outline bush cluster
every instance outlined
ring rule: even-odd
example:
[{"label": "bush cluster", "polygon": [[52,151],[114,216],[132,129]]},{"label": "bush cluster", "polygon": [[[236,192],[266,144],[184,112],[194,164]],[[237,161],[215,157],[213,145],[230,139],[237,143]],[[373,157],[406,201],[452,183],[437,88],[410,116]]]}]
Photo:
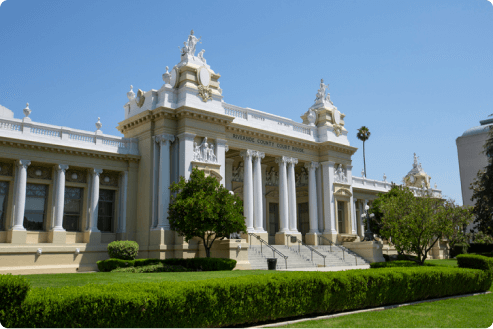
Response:
[{"label": "bush cluster", "polygon": [[114,258],[124,260],[133,260],[137,257],[139,249],[138,243],[134,241],[114,241],[109,243],[107,248],[110,258]]},{"label": "bush cluster", "polygon": [[0,275],[0,315],[4,315],[1,313],[6,311],[8,307],[16,307],[20,306],[25,299],[30,288],[30,284],[24,277],[20,276],[14,276],[11,274],[6,274],[4,275]]},{"label": "bush cluster", "polygon": [[107,272],[112,271],[118,268],[138,267],[159,264],[170,266],[181,266],[189,270],[196,271],[229,271],[234,269],[236,265],[236,260],[216,258],[192,258],[188,259],[166,259],[162,260],[158,259],[138,259],[132,260],[110,259],[96,262],[100,272]]},{"label": "bush cluster", "polygon": [[[423,265],[420,265],[414,261],[406,260],[395,260],[397,261],[381,262],[371,263],[369,268],[377,268],[396,267],[418,267]],[[433,264],[429,264],[425,263],[424,266],[436,266]]]},{"label": "bush cluster", "polygon": [[493,275],[493,259],[485,256],[472,254],[463,254],[456,257],[458,262],[458,266],[462,268],[469,268],[478,269],[489,272]]},{"label": "bush cluster", "polygon": [[128,283],[109,285],[92,284],[78,287],[50,288],[33,288],[18,310],[7,313],[1,323],[6,327],[207,327],[232,326],[310,314],[323,314],[372,307],[488,290],[493,281],[487,272],[472,269],[435,267],[417,267],[413,268],[389,268],[335,272],[283,272],[270,275],[237,277],[187,282],[166,282]]}]

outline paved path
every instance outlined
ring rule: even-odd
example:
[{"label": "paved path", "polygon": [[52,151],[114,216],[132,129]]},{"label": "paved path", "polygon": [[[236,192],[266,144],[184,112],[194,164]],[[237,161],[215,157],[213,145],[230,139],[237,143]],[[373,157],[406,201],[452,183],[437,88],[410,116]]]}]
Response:
[{"label": "paved path", "polygon": [[367,265],[349,266],[338,266],[318,267],[297,268],[279,269],[276,271],[330,271],[341,271],[359,269],[369,269],[371,265],[365,264]]}]

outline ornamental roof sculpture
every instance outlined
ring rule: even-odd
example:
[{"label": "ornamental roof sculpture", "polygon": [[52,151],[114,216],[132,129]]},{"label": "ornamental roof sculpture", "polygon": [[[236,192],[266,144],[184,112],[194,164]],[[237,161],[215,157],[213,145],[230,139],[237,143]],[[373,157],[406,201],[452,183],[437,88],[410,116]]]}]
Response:
[{"label": "ornamental roof sculpture", "polygon": [[418,162],[419,158],[414,152],[414,158],[413,167],[403,179],[404,185],[410,187],[425,188],[430,189],[430,182],[431,178],[423,169],[421,163]]}]

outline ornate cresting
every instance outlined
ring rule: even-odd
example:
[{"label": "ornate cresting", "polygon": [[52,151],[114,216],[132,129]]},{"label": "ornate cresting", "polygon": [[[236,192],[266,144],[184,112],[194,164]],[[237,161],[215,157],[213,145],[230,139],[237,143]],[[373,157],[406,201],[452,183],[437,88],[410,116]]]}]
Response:
[{"label": "ornate cresting", "polygon": [[198,94],[202,99],[202,101],[207,102],[208,100],[212,100],[212,88],[200,85],[198,87],[199,91]]}]

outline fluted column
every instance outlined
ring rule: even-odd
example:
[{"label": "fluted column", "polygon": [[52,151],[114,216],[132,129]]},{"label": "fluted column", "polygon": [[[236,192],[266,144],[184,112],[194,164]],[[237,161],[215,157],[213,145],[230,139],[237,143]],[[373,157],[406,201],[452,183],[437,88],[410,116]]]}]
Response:
[{"label": "fluted column", "polygon": [[288,165],[288,187],[289,193],[288,191],[289,201],[289,228],[292,233],[299,233],[297,226],[297,208],[296,193],[295,170],[295,166],[298,162],[298,159],[294,158],[290,158]]},{"label": "fluted column", "polygon": [[324,206],[324,221],[325,225],[324,234],[337,234],[335,219],[335,201],[333,193],[334,172],[334,168],[335,162],[332,161],[322,162],[323,170],[323,174]]},{"label": "fluted column", "polygon": [[319,162],[310,162],[305,164],[305,168],[309,169],[308,170],[309,180],[308,194],[309,198],[309,218],[310,228],[309,233],[319,233],[318,224],[318,212],[317,199],[316,174],[315,172],[319,165]]},{"label": "fluted column", "polygon": [[280,227],[280,232],[287,233],[289,232],[289,225],[288,220],[289,216],[288,201],[288,192],[287,175],[286,164],[289,158],[283,156],[275,159],[275,161],[279,166],[279,205]]},{"label": "fluted column", "polygon": [[255,232],[253,219],[254,217],[254,206],[253,183],[252,160],[252,156],[254,151],[250,150],[245,150],[240,153],[244,160],[244,172],[243,191],[243,195],[244,215],[246,218],[247,233]]},{"label": "fluted column", "polygon": [[262,181],[262,174],[261,159],[265,158],[265,153],[256,151],[253,154],[254,163],[253,174],[254,182],[253,186],[254,186],[253,192],[254,198],[254,225],[256,233],[264,233],[266,232],[263,226],[263,204]]},{"label": "fluted column", "polygon": [[92,195],[91,199],[90,214],[90,224],[89,231],[94,232],[100,232],[97,227],[98,213],[99,191],[99,181],[100,181],[99,177],[103,170],[104,169],[98,169],[94,168],[92,171],[92,189],[91,193]]},{"label": "fluted column", "polygon": [[318,226],[319,232],[323,232],[324,228],[324,223],[323,221],[324,217],[323,212],[323,203],[322,174],[322,169],[320,164],[316,170],[317,192],[317,197],[318,219]]},{"label": "fluted column", "polygon": [[67,165],[60,164],[55,167],[57,172],[57,184],[56,203],[55,210],[56,208],[55,225],[52,230],[55,231],[66,231],[63,228],[63,219],[64,207],[65,185],[65,176],[66,170],[70,167]]},{"label": "fluted column", "polygon": [[26,193],[27,175],[27,167],[31,164],[31,160],[19,160],[16,164],[18,168],[18,176],[16,190],[16,200],[15,207],[16,205],[14,225],[11,230],[21,231],[25,231],[26,230],[23,225],[24,214],[25,210]]},{"label": "fluted column", "polygon": [[170,145],[175,139],[174,135],[167,134],[163,134],[157,137],[155,141],[158,141],[160,150],[159,165],[159,180],[158,203],[158,224],[156,229],[160,229],[169,230],[168,210],[170,199],[170,192],[169,188],[171,180],[170,179]]}]

